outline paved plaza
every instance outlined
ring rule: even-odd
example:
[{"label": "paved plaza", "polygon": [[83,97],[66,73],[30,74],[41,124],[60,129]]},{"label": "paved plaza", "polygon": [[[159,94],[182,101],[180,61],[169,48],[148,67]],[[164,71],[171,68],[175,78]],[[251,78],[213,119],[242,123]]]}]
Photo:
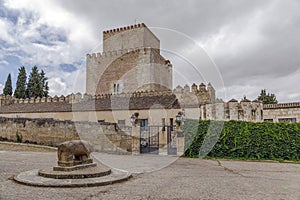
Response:
[{"label": "paved plaza", "polygon": [[161,156],[141,156],[113,155],[98,153],[93,154],[94,159],[107,165],[114,168],[126,170],[133,173],[133,177],[126,182],[105,186],[81,188],[55,188],[33,187],[19,184],[13,181],[11,177],[21,172],[29,170],[45,168],[53,165],[57,162],[56,152],[52,150],[8,145],[0,144],[0,199],[6,200],[37,199],[68,199],[72,200],[81,199],[89,200],[94,199],[273,199],[300,199],[300,164],[288,163],[234,161],[193,159]]}]

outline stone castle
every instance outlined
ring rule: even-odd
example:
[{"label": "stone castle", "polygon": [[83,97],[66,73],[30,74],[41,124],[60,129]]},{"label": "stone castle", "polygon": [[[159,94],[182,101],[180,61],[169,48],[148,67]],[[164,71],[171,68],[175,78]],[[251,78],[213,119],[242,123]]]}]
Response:
[{"label": "stone castle", "polygon": [[148,28],[145,24],[139,24],[137,25],[119,28],[103,32],[103,53],[91,54],[87,54],[86,65],[86,93],[91,95],[100,94],[107,94],[132,93],[136,91],[160,91],[170,89],[172,89],[172,67],[171,63],[160,55],[160,41]]},{"label": "stone castle", "polygon": [[110,122],[122,125],[130,125],[130,116],[134,113],[138,112],[141,119],[146,120],[148,125],[172,125],[178,112],[184,112],[186,118],[206,120],[241,120],[258,122],[265,121],[300,121],[300,103],[292,103],[272,105],[264,105],[257,100],[251,101],[245,98],[239,102],[233,99],[228,102],[224,102],[216,97],[214,88],[210,83],[183,87],[179,86],[173,89],[172,81],[172,64],[160,54],[160,41],[144,23],[110,30],[103,32],[103,52],[88,54],[86,58],[86,94],[77,93],[66,96],[30,99],[16,99],[10,96],[0,95],[0,116],[11,118],[51,118],[59,120],[102,122]]}]

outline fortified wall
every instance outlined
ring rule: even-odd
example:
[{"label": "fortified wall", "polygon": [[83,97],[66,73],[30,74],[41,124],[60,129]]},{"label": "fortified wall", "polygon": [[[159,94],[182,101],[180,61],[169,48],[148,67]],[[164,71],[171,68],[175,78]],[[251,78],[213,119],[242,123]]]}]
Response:
[{"label": "fortified wall", "polygon": [[183,89],[181,86],[177,86],[173,91],[182,106],[187,107],[191,106],[194,107],[195,105],[213,103],[216,101],[215,92],[215,90],[210,83],[207,86],[203,83],[200,84],[199,87],[194,83],[191,87],[187,85],[185,85]]},{"label": "fortified wall", "polygon": [[292,103],[288,103],[270,104],[266,104],[263,106],[264,112],[264,119],[265,121],[276,122],[284,122],[282,121],[291,122],[300,122],[300,102],[296,102]]},{"label": "fortified wall", "polygon": [[148,119],[149,124],[159,125],[164,117],[168,122],[170,118],[174,118],[177,114],[180,108],[178,101],[172,91],[162,91],[158,92],[150,91],[140,91],[142,92],[115,94],[88,95],[79,93],[66,96],[56,97],[29,99],[16,99],[10,96],[0,96],[0,101],[2,106],[0,106],[0,116],[12,118],[16,118],[20,117],[25,118],[53,118],[58,120],[89,121],[93,122],[102,121],[114,123],[119,123],[120,120],[128,126],[131,126],[130,117],[134,112],[139,112],[142,119]]},{"label": "fortified wall", "polygon": [[[240,102],[234,99],[226,102],[215,98],[215,91],[211,84],[206,85],[202,83],[198,86],[194,83],[191,88],[187,85],[183,88],[179,86],[175,90],[153,91],[143,91],[131,93],[111,94],[88,95],[79,93],[66,96],[29,99],[16,99],[10,96],[0,95],[0,116],[15,118],[18,117],[43,118],[53,118],[61,120],[86,121],[104,121],[117,123],[119,120],[124,121],[126,125],[130,125],[129,116],[134,112],[139,112],[142,118],[151,120],[148,124],[156,125],[160,125],[162,118],[170,119],[175,117],[179,111],[184,109],[188,118],[208,120],[237,120],[254,121],[258,122],[264,120],[263,106],[261,102],[244,99]],[[149,115],[149,110],[152,110]]]},{"label": "fortified wall", "polygon": [[[34,98],[18,99],[13,96],[1,94],[0,97],[0,108],[3,107],[10,105],[23,104],[47,103],[52,103],[59,102],[67,104],[73,104],[85,102],[91,100],[99,99],[124,98],[133,98],[150,97],[171,96],[174,94],[171,90],[155,91],[150,90],[152,91],[136,91],[132,93],[108,94],[103,94],[91,95],[79,93],[67,95],[68,96],[61,95],[60,97],[56,96],[52,97],[47,97],[39,98],[41,97]],[[48,104],[43,104],[46,105]]]},{"label": "fortified wall", "polygon": [[92,143],[96,151],[120,153],[126,153],[131,151],[132,141],[132,137],[119,130],[116,124],[108,123],[100,124],[102,123],[82,122],[62,121],[51,119],[37,119],[15,118],[6,118],[0,117],[0,139],[3,141],[7,141],[31,143],[52,146],[56,146],[61,143],[67,141],[77,139],[83,139]]},{"label": "fortified wall", "polygon": [[262,122],[264,118],[263,107],[263,106],[262,102],[254,100],[255,101],[251,101],[247,99],[244,99],[239,102],[237,100],[233,99],[228,102],[219,102],[211,104],[202,105],[201,108],[200,108],[202,112],[201,119],[212,120],[225,120],[223,121],[234,120],[249,121],[256,122]]}]

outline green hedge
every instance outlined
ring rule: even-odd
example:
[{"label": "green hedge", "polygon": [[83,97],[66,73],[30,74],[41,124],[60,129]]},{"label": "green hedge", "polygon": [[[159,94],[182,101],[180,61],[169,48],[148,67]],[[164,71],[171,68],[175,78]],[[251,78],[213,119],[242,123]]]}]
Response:
[{"label": "green hedge", "polygon": [[291,160],[300,161],[300,123],[279,123],[263,122],[259,123],[239,121],[229,121],[225,122],[217,121],[208,121],[186,120],[183,129],[185,136],[185,150],[184,157],[204,157],[204,156],[220,158],[257,159],[286,160]]}]

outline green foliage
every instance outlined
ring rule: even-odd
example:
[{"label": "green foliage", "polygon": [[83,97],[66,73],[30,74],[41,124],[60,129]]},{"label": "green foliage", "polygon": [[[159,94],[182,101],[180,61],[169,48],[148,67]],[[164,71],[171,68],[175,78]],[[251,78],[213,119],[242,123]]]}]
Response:
[{"label": "green foliage", "polygon": [[263,89],[258,97],[258,100],[262,101],[265,104],[276,104],[279,102],[276,99],[276,98],[275,94],[269,94],[269,93],[267,94],[265,89]]},{"label": "green foliage", "polygon": [[42,97],[48,97],[49,89],[47,80],[49,79],[45,76],[45,72],[42,70],[40,74],[40,79],[42,87],[42,89],[41,93]]},{"label": "green foliage", "polygon": [[18,143],[22,143],[23,138],[21,134],[20,133],[19,135],[17,130],[16,136],[16,140]]},{"label": "green foliage", "polygon": [[22,99],[26,98],[26,81],[27,77],[25,67],[23,66],[19,68],[19,71],[17,79],[15,93],[14,91],[14,96],[17,98],[24,98]]},{"label": "green foliage", "polygon": [[6,81],[5,86],[3,90],[3,94],[8,95],[12,95],[12,85],[11,78],[11,74],[9,74]]},{"label": "green foliage", "polygon": [[207,121],[187,120],[183,128],[185,136],[185,157],[201,157],[207,155],[208,157],[227,158],[258,159],[285,160],[300,160],[300,123],[289,123],[285,122],[279,123],[275,123],[265,122],[259,123],[240,121],[231,121],[225,122]]},{"label": "green foliage", "polygon": [[45,73],[42,69],[41,73],[39,73],[38,67],[34,66],[31,71],[27,85],[26,93],[26,97],[29,98],[33,98],[40,97],[40,98],[49,96],[48,95],[49,88],[48,86],[47,77],[45,77]]}]

